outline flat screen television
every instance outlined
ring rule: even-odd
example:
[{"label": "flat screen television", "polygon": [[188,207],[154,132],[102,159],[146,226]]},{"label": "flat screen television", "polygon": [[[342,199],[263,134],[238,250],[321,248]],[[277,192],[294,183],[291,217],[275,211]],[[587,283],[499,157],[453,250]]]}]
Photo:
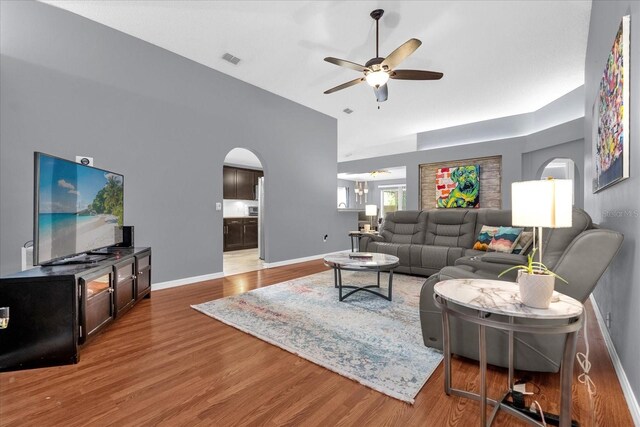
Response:
[{"label": "flat screen television", "polygon": [[41,153],[35,152],[34,164],[34,265],[46,264],[118,244],[122,242],[122,229],[124,209],[124,176],[119,174]]}]

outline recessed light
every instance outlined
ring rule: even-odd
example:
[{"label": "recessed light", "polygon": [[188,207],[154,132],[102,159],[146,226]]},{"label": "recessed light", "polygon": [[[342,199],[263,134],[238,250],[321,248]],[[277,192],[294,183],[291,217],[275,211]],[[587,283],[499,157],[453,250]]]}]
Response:
[{"label": "recessed light", "polygon": [[353,110],[347,107],[348,108],[346,108],[342,111],[347,114],[350,114],[354,112]]},{"label": "recessed light", "polygon": [[222,59],[223,59],[233,64],[233,65],[237,65],[240,61],[240,58],[236,57],[229,53],[225,53],[222,57]]}]

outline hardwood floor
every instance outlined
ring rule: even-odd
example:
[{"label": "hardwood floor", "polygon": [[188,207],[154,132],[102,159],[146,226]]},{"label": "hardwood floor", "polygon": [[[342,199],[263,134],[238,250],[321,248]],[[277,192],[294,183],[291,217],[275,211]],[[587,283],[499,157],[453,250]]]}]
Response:
[{"label": "hardwood floor", "polygon": [[[209,426],[247,425],[362,426],[366,425],[413,426],[466,426],[479,424],[479,404],[465,399],[446,396],[443,392],[443,368],[439,366],[419,394],[413,406],[388,397],[197,312],[189,306],[325,270],[320,260],[301,264],[240,274],[197,284],[153,292],[151,299],[141,302],[82,350],[80,364],[0,374],[0,426],[204,425]],[[592,378],[598,387],[592,408],[584,386],[574,381],[573,417],[584,426],[632,426],[631,418],[592,311],[589,305],[589,334],[591,346]],[[557,413],[559,394],[558,374],[535,374],[532,380],[542,388],[538,400],[545,409]],[[476,362],[455,358],[453,367],[455,387],[477,387],[479,378]],[[489,369],[488,380],[490,397],[500,395],[506,382],[506,370]],[[500,413],[494,426],[518,426],[524,424],[510,416]],[[581,340],[577,348],[585,348]]]}]

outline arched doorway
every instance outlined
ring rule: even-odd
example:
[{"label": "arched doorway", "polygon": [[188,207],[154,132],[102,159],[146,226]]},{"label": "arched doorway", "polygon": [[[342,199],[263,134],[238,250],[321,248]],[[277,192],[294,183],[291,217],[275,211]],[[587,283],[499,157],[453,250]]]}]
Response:
[{"label": "arched doorway", "polygon": [[261,161],[252,151],[242,148],[234,148],[225,157],[223,169],[223,271],[226,276],[264,268],[264,254],[265,250],[264,239],[264,169]]},{"label": "arched doorway", "polygon": [[582,207],[582,191],[581,180],[579,175],[579,171],[573,160],[569,158],[553,158],[543,164],[538,171],[537,175],[539,179],[545,179],[549,178],[560,179],[567,179],[573,181],[573,204],[579,207]]}]

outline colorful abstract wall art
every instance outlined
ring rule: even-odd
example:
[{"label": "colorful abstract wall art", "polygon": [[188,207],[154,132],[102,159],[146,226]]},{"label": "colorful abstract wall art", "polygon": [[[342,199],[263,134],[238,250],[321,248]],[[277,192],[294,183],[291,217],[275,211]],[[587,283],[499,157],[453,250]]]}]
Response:
[{"label": "colorful abstract wall art", "polygon": [[622,19],[611,50],[608,56],[604,71],[600,83],[598,95],[594,106],[593,127],[595,174],[593,189],[596,192],[629,177],[629,69],[630,61],[629,52],[630,16],[626,16]]},{"label": "colorful abstract wall art", "polygon": [[479,207],[480,174],[480,169],[479,165],[472,165],[468,166],[448,167],[436,169],[436,200],[438,208],[475,208]]}]

